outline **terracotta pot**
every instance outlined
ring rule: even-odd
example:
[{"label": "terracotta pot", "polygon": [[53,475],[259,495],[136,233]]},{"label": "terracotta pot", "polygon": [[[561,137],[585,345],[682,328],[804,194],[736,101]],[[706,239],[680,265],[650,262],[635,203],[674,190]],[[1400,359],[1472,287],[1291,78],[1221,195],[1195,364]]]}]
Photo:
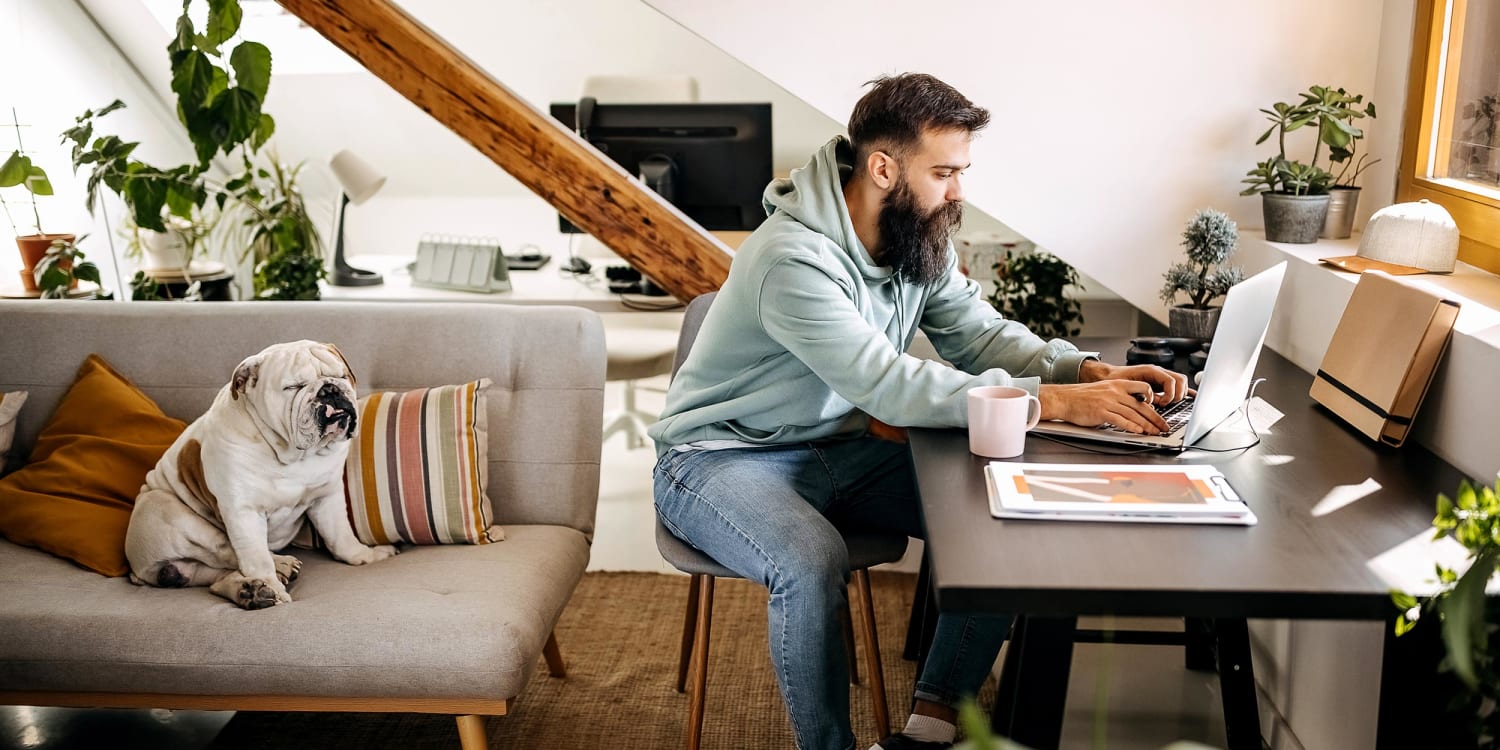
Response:
[{"label": "terracotta pot", "polygon": [[34,270],[53,243],[59,240],[72,243],[77,237],[72,234],[35,234],[16,237],[16,241],[21,255],[23,267],[21,274],[24,289],[28,292],[37,292],[38,288],[35,281]]}]

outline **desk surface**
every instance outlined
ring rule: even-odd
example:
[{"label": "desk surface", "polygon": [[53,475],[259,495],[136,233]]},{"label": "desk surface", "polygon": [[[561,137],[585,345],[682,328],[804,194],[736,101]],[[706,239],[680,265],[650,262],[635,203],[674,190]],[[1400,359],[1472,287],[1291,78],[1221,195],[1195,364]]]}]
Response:
[{"label": "desk surface", "polygon": [[[1022,460],[1063,463],[1210,463],[1220,468],[1259,516],[1257,527],[1233,527],[1005,520],[990,517],[981,458],[969,454],[964,430],[912,430],[910,439],[927,528],[933,576],[942,608],[958,611],[1027,612],[1036,615],[1090,614],[1387,619],[1396,614],[1387,593],[1394,585],[1416,593],[1430,591],[1435,548],[1427,542],[1437,494],[1454,492],[1461,474],[1414,443],[1397,450],[1374,446],[1307,398],[1311,377],[1269,349],[1262,356],[1257,374],[1269,379],[1257,392],[1286,416],[1262,434],[1262,444],[1245,452],[1103,456],[1030,436]],[[1222,434],[1222,428],[1206,437],[1205,448],[1227,448],[1246,443],[1249,433]],[[1080,341],[1114,361],[1123,361],[1121,341]]]},{"label": "desk surface", "polygon": [[638,311],[655,308],[669,309],[676,304],[673,298],[609,293],[600,265],[596,264],[592,275],[576,276],[560,271],[561,259],[556,257],[540,270],[510,271],[511,291],[490,294],[413,286],[406,266],[413,257],[372,255],[348,258],[348,262],[354,267],[383,273],[384,281],[381,285],[361,287],[334,286],[324,281],[321,299],[332,301],[424,302],[445,301],[537,305],[562,305],[583,307],[602,312]]}]

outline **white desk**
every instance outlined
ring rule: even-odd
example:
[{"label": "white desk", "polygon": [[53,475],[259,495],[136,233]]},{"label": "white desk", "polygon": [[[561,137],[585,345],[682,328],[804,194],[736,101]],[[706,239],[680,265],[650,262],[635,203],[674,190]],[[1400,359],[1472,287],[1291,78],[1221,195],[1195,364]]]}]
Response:
[{"label": "white desk", "polygon": [[536,270],[510,271],[511,291],[490,294],[413,286],[406,265],[414,259],[409,256],[374,255],[347,258],[352,267],[380,272],[385,279],[382,285],[359,287],[322,284],[322,300],[331,301],[429,302],[444,301],[536,305],[560,305],[584,307],[600,312],[632,312],[655,307],[670,307],[674,298],[637,295],[622,295],[610,293],[602,276],[602,264],[595,264],[592,275],[578,276],[561,272],[558,266],[566,259],[555,256],[546,266]]}]

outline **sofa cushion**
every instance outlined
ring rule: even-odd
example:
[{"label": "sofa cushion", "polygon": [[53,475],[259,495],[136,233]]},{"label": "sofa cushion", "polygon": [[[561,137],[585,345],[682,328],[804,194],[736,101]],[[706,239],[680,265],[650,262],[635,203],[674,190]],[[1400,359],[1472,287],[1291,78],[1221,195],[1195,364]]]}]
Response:
[{"label": "sofa cushion", "polygon": [[372,545],[403,541],[414,544],[466,543],[479,545],[504,538],[498,527],[493,538],[489,533],[488,462],[487,410],[484,391],[492,382],[486,378],[461,385],[440,386],[401,392],[376,392],[359,398],[359,436],[351,444],[345,472],[345,494],[352,526],[360,541]]},{"label": "sofa cushion", "polygon": [[0,543],[0,633],[0,690],[50,690],[180,694],[381,697],[513,697],[520,693],[551,630],[587,565],[589,545],[583,532],[561,526],[507,526],[507,540],[498,544],[417,547],[369,566],[347,566],[317,552],[296,550],[304,565],[291,591],[293,602],[262,610],[245,611],[203,588],[163,589],[132,585],[125,578],[103,579],[37,551]]},{"label": "sofa cushion", "polygon": [[164,414],[154,402],[97,355],[88,355],[74,381],[37,437],[27,464],[0,480],[0,534],[13,542],[37,548],[68,559],[106,576],[123,576],[129,571],[123,544],[133,504],[146,476],[187,425]]}]

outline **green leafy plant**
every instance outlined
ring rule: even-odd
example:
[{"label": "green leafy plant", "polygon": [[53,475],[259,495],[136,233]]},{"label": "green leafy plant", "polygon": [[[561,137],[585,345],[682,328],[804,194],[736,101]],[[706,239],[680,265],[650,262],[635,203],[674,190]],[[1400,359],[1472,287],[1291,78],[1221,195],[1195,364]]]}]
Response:
[{"label": "green leafy plant", "polygon": [[1243,280],[1242,268],[1222,266],[1237,247],[1237,224],[1224,213],[1211,209],[1204,209],[1197,212],[1183,232],[1183,242],[1188,261],[1173,264],[1164,275],[1164,284],[1160,292],[1160,299],[1169,306],[1175,303],[1179,293],[1187,295],[1189,301],[1184,307],[1207,309],[1212,301],[1226,294],[1232,286]]},{"label": "green leafy plant", "polygon": [[274,134],[275,120],[260,110],[270,82],[271,58],[268,48],[254,41],[241,41],[226,53],[222,46],[237,34],[242,14],[238,0],[210,0],[206,28],[197,34],[188,12],[194,0],[185,0],[174,37],[168,47],[178,116],[194,146],[197,162],[169,168],[156,167],[132,157],[138,142],[127,142],[114,135],[94,135],[97,120],[125,106],[119,99],[96,111],[89,109],[77,118],[75,126],[63,133],[63,142],[71,142],[74,172],[87,166],[91,170],[87,185],[87,205],[92,213],[100,184],[117,194],[126,204],[137,227],[166,233],[165,214],[187,219],[212,196],[221,209],[229,194],[221,189],[211,189],[204,176],[215,154],[234,155],[237,151],[246,160]]},{"label": "green leafy plant", "polygon": [[86,237],[71,241],[63,239],[53,241],[46,253],[38,263],[34,271],[36,282],[43,298],[65,298],[78,280],[100,284],[100,274],[95,264],[83,260],[85,255],[77,244]]},{"label": "green leafy plant", "polygon": [[[30,202],[34,219],[34,226],[37,234],[43,233],[36,196],[49,196],[55,194],[46,172],[26,155],[23,149],[21,129],[16,112],[12,108],[12,125],[16,132],[17,147],[0,166],[0,189],[22,186],[26,189]],[[0,207],[4,212],[15,234],[20,235],[21,231],[10,212],[10,208],[3,198],[3,190],[0,190]]]},{"label": "green leafy plant", "polygon": [[1079,301],[1066,295],[1069,287],[1082,288],[1076,270],[1060,258],[1044,251],[1020,252],[1009,249],[993,267],[997,277],[995,289],[989,298],[990,303],[1005,317],[1025,324],[1036,334],[1045,338],[1062,338],[1078,335],[1084,322]]},{"label": "green leafy plant", "polygon": [[1495,658],[1500,649],[1500,607],[1486,596],[1486,587],[1500,563],[1500,498],[1493,487],[1476,487],[1462,480],[1454,499],[1440,493],[1436,503],[1434,540],[1451,536],[1465,547],[1470,565],[1462,574],[1438,563],[1435,570],[1440,590],[1423,602],[1406,592],[1392,591],[1393,602],[1401,612],[1394,627],[1397,636],[1407,633],[1423,619],[1438,619],[1447,654],[1443,665],[1462,681],[1470,692],[1456,701],[1455,711],[1473,722],[1471,729],[1479,747],[1492,748],[1500,746],[1500,665]]},{"label": "green leafy plant", "polygon": [[[1256,141],[1256,146],[1266,142],[1273,134],[1277,136],[1278,153],[1275,157],[1259,162],[1241,182],[1249,184],[1240,195],[1252,195],[1267,191],[1296,195],[1318,195],[1326,193],[1337,183],[1351,186],[1362,171],[1375,163],[1353,158],[1357,141],[1363,137],[1363,131],[1353,122],[1366,116],[1375,117],[1375,104],[1364,102],[1363,95],[1349,93],[1342,88],[1314,86],[1300,94],[1301,101],[1295,104],[1279,102],[1261,111],[1272,124]],[[1311,159],[1305,163],[1287,158],[1287,134],[1309,126],[1316,127],[1317,134]],[[1317,165],[1324,145],[1329,147],[1329,166],[1344,164],[1338,176]]]},{"label": "green leafy plant", "polygon": [[227,185],[236,200],[234,215],[242,218],[241,226],[247,236],[241,261],[254,258],[256,299],[314,300],[320,297],[318,281],[325,278],[322,241],[296,181],[302,166],[287,167],[273,157],[269,169],[250,169]]}]

